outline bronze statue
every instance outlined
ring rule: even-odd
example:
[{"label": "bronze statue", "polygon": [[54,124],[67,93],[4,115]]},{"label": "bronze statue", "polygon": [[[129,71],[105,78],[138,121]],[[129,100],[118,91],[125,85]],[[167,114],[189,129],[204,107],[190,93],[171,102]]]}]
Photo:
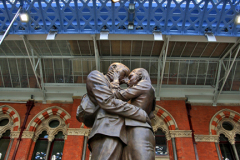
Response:
[{"label": "bronze statue", "polygon": [[[133,136],[138,131],[144,132],[145,137],[152,137],[152,133],[147,132],[151,130],[150,120],[148,116],[150,114],[148,113],[149,109],[147,109],[138,103],[134,105],[128,103],[116,98],[115,96],[120,96],[121,91],[120,87],[114,89],[111,83],[115,79],[114,83],[126,83],[130,71],[126,66],[120,63],[114,63],[110,65],[107,75],[104,75],[98,71],[93,71],[88,75],[86,84],[87,88],[87,96],[84,96],[84,99],[78,109],[77,114],[77,119],[82,122],[84,122],[86,116],[90,112],[83,112],[88,106],[95,107],[90,109],[91,112],[96,112],[95,120],[93,123],[88,125],[93,127],[92,128],[88,141],[89,147],[92,152],[92,160],[104,160],[121,159],[123,151],[123,147],[129,144],[133,143],[133,141],[129,140],[128,133]],[[144,145],[140,150],[148,149],[146,153],[150,151],[154,153],[154,143],[148,138],[148,140],[144,141],[148,144],[143,143],[139,143],[136,145]],[[135,99],[140,102],[136,97],[140,97],[141,100],[144,97],[143,94],[139,94],[138,96],[127,99]],[[124,125],[128,123],[132,125],[134,129],[129,129]],[[151,150],[149,150],[149,144],[152,145]],[[130,153],[124,152],[126,155]],[[140,136],[139,138],[145,138]],[[134,138],[136,141],[137,137]],[[145,104],[149,105],[150,103]],[[86,107],[82,107],[85,105]]]},{"label": "bronze statue", "polygon": [[[131,104],[139,107],[146,111],[149,116],[154,117],[153,112],[155,109],[155,91],[151,84],[150,76],[146,70],[142,68],[139,68],[134,70],[130,73],[128,82],[129,88],[125,89],[121,89],[118,84],[118,80],[116,76],[113,82],[114,93],[117,98],[122,100],[127,101],[131,100]],[[133,119],[125,118],[125,124],[127,132],[127,146],[124,146],[122,160],[155,160],[155,154],[154,150],[155,146],[155,140],[152,129],[151,125],[145,122],[145,123],[134,120]]]}]

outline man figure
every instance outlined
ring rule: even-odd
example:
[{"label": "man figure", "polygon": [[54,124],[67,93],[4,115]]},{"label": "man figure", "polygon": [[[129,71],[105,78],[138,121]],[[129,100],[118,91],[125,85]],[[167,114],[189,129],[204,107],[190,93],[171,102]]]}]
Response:
[{"label": "man figure", "polygon": [[127,140],[126,129],[124,123],[124,117],[132,119],[143,122],[151,123],[145,111],[139,108],[121,100],[115,99],[111,89],[111,85],[110,82],[114,80],[113,74],[118,72],[119,78],[119,83],[126,83],[126,78],[130,72],[128,68],[124,65],[120,63],[114,63],[110,65],[107,75],[104,75],[100,72],[95,70],[88,75],[86,84],[87,88],[87,92],[90,100],[94,103],[95,106],[99,105],[100,109],[97,113],[96,118],[91,131],[88,142],[90,146],[90,150],[92,151],[92,160],[116,160],[121,159],[123,147],[124,144],[127,144]]}]

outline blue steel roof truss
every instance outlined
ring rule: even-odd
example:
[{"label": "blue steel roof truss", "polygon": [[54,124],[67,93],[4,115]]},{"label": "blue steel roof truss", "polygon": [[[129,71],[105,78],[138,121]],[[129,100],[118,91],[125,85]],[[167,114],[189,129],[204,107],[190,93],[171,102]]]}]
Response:
[{"label": "blue steel roof truss", "polygon": [[27,23],[22,23],[18,17],[10,31],[10,34],[46,34],[50,31],[58,31],[59,34],[72,34],[76,33],[81,34],[92,34],[99,33],[103,30],[108,30],[110,34],[151,34],[155,30],[160,31],[164,34],[173,35],[204,35],[205,32],[211,32],[217,36],[240,36],[240,25],[235,25],[235,18],[237,14],[239,14],[240,7],[239,0],[134,0],[135,10],[133,22],[134,22],[134,30],[128,30],[129,14],[129,0],[122,0],[118,3],[112,3],[111,0],[4,0],[0,2],[0,32],[4,32],[10,23],[21,4],[30,15],[30,21]]}]

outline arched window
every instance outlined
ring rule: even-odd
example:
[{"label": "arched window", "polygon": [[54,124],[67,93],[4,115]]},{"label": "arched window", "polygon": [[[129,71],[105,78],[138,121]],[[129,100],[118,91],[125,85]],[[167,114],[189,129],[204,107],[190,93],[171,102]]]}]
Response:
[{"label": "arched window", "polygon": [[32,160],[45,159],[47,153],[48,141],[48,136],[46,131],[43,131],[42,134],[40,134],[38,139],[35,145],[34,151],[33,153]]},{"label": "arched window", "polygon": [[232,147],[228,140],[229,139],[224,136],[226,135],[220,134],[220,139],[219,143],[222,155],[223,160],[235,160],[233,148]]},{"label": "arched window", "polygon": [[232,120],[228,118],[225,118],[219,123],[217,128],[218,128],[217,132],[219,135],[219,146],[221,151],[221,155],[220,155],[223,159],[224,160],[237,160],[239,156],[239,152],[240,148],[239,143],[240,145],[240,138],[238,134],[237,135],[238,131],[239,124]]},{"label": "arched window", "polygon": [[10,130],[7,130],[2,136],[0,139],[0,160],[3,160],[7,152],[10,140]]},{"label": "arched window", "polygon": [[[230,160],[234,160],[239,159],[239,155],[240,145],[239,147],[240,138],[238,134],[240,133],[239,130],[240,126],[239,119],[240,115],[238,112],[228,109],[223,109],[219,111],[212,117],[212,118],[209,124],[209,130],[211,135],[218,135],[219,138],[219,147],[218,148],[218,144],[216,141],[216,147],[219,159]],[[219,148],[220,147],[221,152],[220,153]]]},{"label": "arched window", "polygon": [[[32,160],[45,159],[48,157],[47,160],[61,160],[62,158],[63,149],[64,145],[64,136],[62,132],[60,131],[55,137],[52,142],[49,142],[49,137],[46,131],[43,131],[42,134],[40,134],[38,139],[35,145],[34,151],[33,153]],[[46,151],[49,149],[49,152]]]},{"label": "arched window", "polygon": [[155,141],[156,145],[155,148],[155,152],[156,156],[167,156],[168,154],[168,150],[166,137],[164,132],[160,129],[158,129],[156,133],[155,131]]}]

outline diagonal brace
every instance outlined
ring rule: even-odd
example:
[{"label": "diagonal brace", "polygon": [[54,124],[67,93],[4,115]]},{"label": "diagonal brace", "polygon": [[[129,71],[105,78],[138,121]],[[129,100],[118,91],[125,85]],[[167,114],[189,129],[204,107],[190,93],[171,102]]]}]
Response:
[{"label": "diagonal brace", "polygon": [[37,73],[36,72],[35,68],[36,66],[34,68],[34,65],[29,52],[26,42],[26,37],[24,36],[22,36],[23,41],[28,55],[30,61],[34,74],[37,81],[37,83],[40,89],[42,90],[42,87],[39,82]]}]

